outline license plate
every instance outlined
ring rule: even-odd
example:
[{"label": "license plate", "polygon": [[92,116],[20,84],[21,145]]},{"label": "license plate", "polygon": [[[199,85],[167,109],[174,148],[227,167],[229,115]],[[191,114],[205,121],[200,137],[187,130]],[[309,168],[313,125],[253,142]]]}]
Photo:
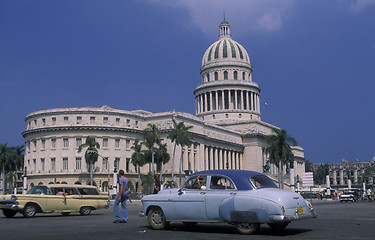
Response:
[{"label": "license plate", "polygon": [[5,204],[1,204],[0,207],[1,208],[5,208]]},{"label": "license plate", "polygon": [[299,215],[303,214],[303,208],[297,208],[297,212]]}]

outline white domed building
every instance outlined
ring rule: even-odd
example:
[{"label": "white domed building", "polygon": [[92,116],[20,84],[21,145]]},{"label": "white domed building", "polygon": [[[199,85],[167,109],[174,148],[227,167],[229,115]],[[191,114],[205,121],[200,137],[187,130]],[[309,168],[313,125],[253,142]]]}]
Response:
[{"label": "white domed building", "polygon": [[[181,149],[177,147],[174,169],[176,175],[180,164],[180,154],[183,150],[182,167],[185,173],[204,170],[217,169],[236,169],[251,170],[262,172],[267,160],[265,152],[266,145],[264,138],[271,133],[271,129],[276,127],[261,121],[260,106],[260,88],[252,78],[253,69],[251,65],[249,56],[245,48],[231,38],[230,31],[230,25],[224,20],[220,25],[220,32],[219,39],[208,48],[203,57],[200,73],[202,81],[195,90],[196,115],[176,111],[156,113],[141,110],[131,111],[115,109],[105,106],[100,108],[90,107],[47,109],[31,113],[25,118],[26,129],[23,133],[25,140],[25,164],[27,168],[28,186],[53,182],[80,183],[85,184],[89,182],[89,174],[84,157],[84,151],[77,153],[78,146],[83,143],[88,136],[94,137],[100,145],[99,154],[108,160],[99,158],[95,166],[94,180],[103,192],[107,192],[112,185],[114,164],[125,171],[131,186],[134,190],[137,180],[136,168],[130,163],[132,152],[131,147],[135,141],[143,141],[142,130],[146,128],[148,123],[156,124],[161,131],[161,138],[163,143],[167,143],[168,152],[172,158],[174,144],[166,137],[173,128],[173,118],[178,122],[183,121],[186,126],[194,126],[190,131],[193,137],[192,144]],[[305,164],[304,151],[301,147],[292,147],[295,157],[295,175],[302,176]],[[172,160],[163,166],[163,175],[167,179],[171,177],[172,165]],[[149,164],[141,169],[142,174],[146,174],[150,168]],[[269,174],[277,174],[277,168],[272,165]]]}]

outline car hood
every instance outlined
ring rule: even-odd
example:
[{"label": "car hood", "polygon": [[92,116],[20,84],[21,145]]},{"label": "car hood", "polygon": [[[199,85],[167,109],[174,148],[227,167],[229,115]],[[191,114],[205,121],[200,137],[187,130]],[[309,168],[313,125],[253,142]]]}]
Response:
[{"label": "car hood", "polygon": [[261,189],[255,190],[260,198],[263,198],[280,204],[286,208],[304,207],[307,206],[305,199],[299,194],[291,191],[281,189],[273,188],[268,188],[264,189]]}]

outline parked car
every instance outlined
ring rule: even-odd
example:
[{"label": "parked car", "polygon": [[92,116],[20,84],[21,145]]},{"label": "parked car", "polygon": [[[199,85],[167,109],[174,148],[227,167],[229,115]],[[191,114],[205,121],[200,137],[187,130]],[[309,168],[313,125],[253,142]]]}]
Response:
[{"label": "parked car", "polygon": [[205,171],[197,172],[190,176],[183,187],[179,189],[166,189],[161,191],[157,194],[144,196],[141,200],[143,205],[143,211],[138,215],[143,216],[147,216],[150,227],[154,229],[163,229],[168,225],[170,221],[181,221],[186,224],[195,224],[199,222],[208,222],[215,223],[224,222],[235,225],[238,231],[243,234],[251,234],[257,231],[262,223],[267,223],[272,229],[283,229],[292,221],[315,217],[317,216],[311,204],[307,201],[299,194],[291,191],[278,189],[274,182],[265,175],[257,172],[237,170],[211,170]]},{"label": "parked car", "polygon": [[345,202],[349,201],[353,202],[358,201],[359,197],[358,199],[358,192],[354,191],[345,191],[347,192],[343,192],[340,196],[340,200],[339,198],[340,202],[346,201]]},{"label": "parked car", "polygon": [[15,216],[18,211],[26,217],[33,217],[37,213],[47,213],[58,212],[68,216],[72,212],[80,212],[81,215],[89,215],[93,209],[94,210],[109,207],[108,195],[101,195],[95,186],[81,185],[53,184],[48,186],[40,185],[32,187],[26,194],[4,195],[0,195],[0,209],[2,209],[5,217],[10,218]]}]

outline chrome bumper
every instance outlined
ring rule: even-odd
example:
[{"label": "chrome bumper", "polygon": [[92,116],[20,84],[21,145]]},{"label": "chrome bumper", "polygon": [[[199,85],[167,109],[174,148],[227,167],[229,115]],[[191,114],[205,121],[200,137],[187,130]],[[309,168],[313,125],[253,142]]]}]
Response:
[{"label": "chrome bumper", "polygon": [[272,222],[281,222],[301,220],[302,219],[315,218],[317,217],[317,213],[315,212],[313,208],[311,208],[310,210],[309,208],[309,213],[299,215],[297,212],[293,215],[270,215],[269,217],[269,221]]}]

